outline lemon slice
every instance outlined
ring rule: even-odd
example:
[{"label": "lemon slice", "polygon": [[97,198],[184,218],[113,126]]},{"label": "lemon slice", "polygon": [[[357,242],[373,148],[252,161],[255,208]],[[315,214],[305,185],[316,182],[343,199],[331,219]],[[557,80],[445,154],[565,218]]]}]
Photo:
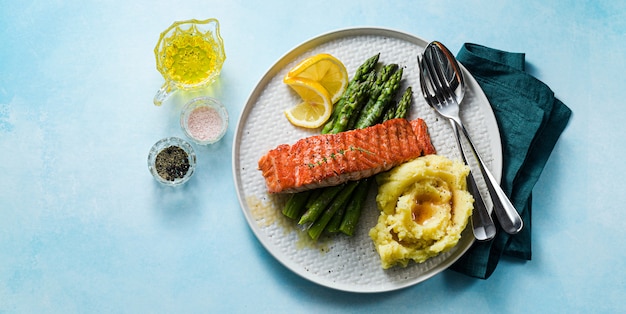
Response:
[{"label": "lemon slice", "polygon": [[330,95],[330,99],[333,104],[339,99],[345,90],[348,83],[348,73],[343,63],[339,60],[330,54],[322,53],[307,58],[303,60],[290,70],[286,75],[284,79],[285,81],[291,78],[300,78],[309,79],[318,83],[326,89]]},{"label": "lemon slice", "polygon": [[285,78],[284,83],[291,87],[302,98],[302,102],[286,110],[285,114],[288,120],[294,125],[306,128],[317,128],[323,125],[330,117],[332,109],[331,97],[326,89],[319,83],[310,79],[295,77],[293,78]]}]

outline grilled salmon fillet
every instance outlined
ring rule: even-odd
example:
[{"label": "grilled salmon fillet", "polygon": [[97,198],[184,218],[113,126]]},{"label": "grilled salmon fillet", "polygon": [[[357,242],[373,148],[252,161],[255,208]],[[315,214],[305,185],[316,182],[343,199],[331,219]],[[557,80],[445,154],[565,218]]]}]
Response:
[{"label": "grilled salmon fillet", "polygon": [[434,154],[435,150],[431,142],[425,122],[421,119],[410,121],[403,119],[393,119],[367,128],[332,134],[317,135],[298,140],[294,145],[282,144],[271,150],[258,161],[258,167],[265,179],[268,191],[272,193],[292,193],[320,187],[336,185],[352,180],[358,180],[382,172],[386,171],[395,166],[423,155]]}]

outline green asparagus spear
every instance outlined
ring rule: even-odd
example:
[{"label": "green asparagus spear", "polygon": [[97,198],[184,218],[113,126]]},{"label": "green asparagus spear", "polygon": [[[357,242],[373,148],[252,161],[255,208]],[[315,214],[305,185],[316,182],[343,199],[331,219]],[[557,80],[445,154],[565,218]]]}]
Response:
[{"label": "green asparagus spear", "polygon": [[364,128],[372,125],[378,122],[382,116],[385,109],[388,104],[395,95],[399,87],[403,72],[403,68],[399,68],[384,85],[383,89],[376,102],[369,111],[363,113],[357,122],[355,126],[356,129]]},{"label": "green asparagus spear", "polygon": [[324,190],[312,205],[313,206],[309,207],[301,217],[298,223],[301,225],[315,222],[319,216],[324,210],[332,201],[335,197],[343,188],[345,184],[340,185],[326,188]]},{"label": "green asparagus spear", "polygon": [[303,193],[307,192],[311,194],[305,206],[305,208],[310,208],[317,199],[320,196],[324,189],[320,188],[312,190],[309,190],[304,192],[300,192]]},{"label": "green asparagus spear", "polygon": [[358,185],[355,189],[354,194],[351,199],[346,208],[346,211],[342,220],[339,230],[346,235],[351,236],[354,234],[354,230],[357,224],[360,217],[362,208],[366,198],[367,198],[367,193],[370,188],[370,182],[374,182],[369,178],[365,178],[367,179],[360,180]]},{"label": "green asparagus spear", "polygon": [[355,80],[359,82],[364,81],[367,77],[367,76],[371,71],[375,69],[375,67],[378,62],[381,53],[377,53],[377,54],[369,58],[362,64],[358,67],[352,80],[354,81]]},{"label": "green asparagus spear", "polygon": [[352,192],[359,183],[358,181],[351,181],[345,185],[335,198],[332,203],[328,206],[317,220],[313,224],[308,230],[308,234],[313,240],[317,240],[329,222],[335,214],[340,207],[344,205],[348,200]]},{"label": "green asparagus spear", "polygon": [[303,191],[305,192],[294,193],[291,195],[283,209],[282,213],[289,218],[293,219],[297,219],[301,215],[304,208],[310,195],[312,194],[311,191]]},{"label": "green asparagus spear", "polygon": [[383,119],[382,120],[383,122],[394,118],[395,117],[398,104],[396,103],[392,103],[388,105],[383,115]]},{"label": "green asparagus spear", "polygon": [[345,103],[335,122],[331,133],[335,134],[346,130],[351,116],[355,110],[362,106],[374,81],[375,76],[375,72],[370,72],[367,79],[359,85],[355,92],[351,94]]},{"label": "green asparagus spear", "polygon": [[398,68],[398,64],[390,64],[382,67],[377,76],[376,80],[372,86],[369,95],[368,99],[365,105],[359,113],[352,115],[349,125],[349,129],[354,129],[357,122],[362,114],[370,111],[375,104],[384,87],[385,83],[389,80],[392,74],[396,72]]},{"label": "green asparagus spear", "polygon": [[386,121],[395,118],[405,118],[407,114],[407,111],[411,104],[412,100],[412,90],[410,86],[408,86],[400,100],[396,103],[389,105],[385,111],[384,116],[382,121]]},{"label": "green asparagus spear", "polygon": [[408,112],[408,108],[411,106],[412,102],[412,97],[413,95],[411,86],[409,86],[405,91],[396,108],[395,115],[396,118],[406,118]]},{"label": "green asparagus spear", "polygon": [[333,128],[335,122],[337,117],[341,111],[347,99],[357,87],[360,83],[366,80],[369,73],[373,71],[380,57],[380,53],[368,58],[368,59],[358,67],[353,78],[349,82],[342,96],[334,105],[333,110],[329,119],[324,126],[321,132],[322,134],[326,134],[330,133]]},{"label": "green asparagus spear", "polygon": [[[340,231],[339,228],[345,214],[346,208],[350,200],[346,201],[342,206],[340,206],[331,219],[326,227],[326,232],[331,233],[337,233]],[[354,191],[353,191],[350,197],[351,199],[354,194]]]}]

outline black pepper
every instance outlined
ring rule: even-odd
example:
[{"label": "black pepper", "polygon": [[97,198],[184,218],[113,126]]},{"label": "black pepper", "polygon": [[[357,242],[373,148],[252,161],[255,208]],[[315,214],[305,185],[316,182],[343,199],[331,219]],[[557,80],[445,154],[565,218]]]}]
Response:
[{"label": "black pepper", "polygon": [[181,148],[176,146],[169,146],[158,153],[155,160],[155,169],[160,177],[168,181],[173,181],[178,178],[183,178],[189,170],[190,166],[188,154]]}]

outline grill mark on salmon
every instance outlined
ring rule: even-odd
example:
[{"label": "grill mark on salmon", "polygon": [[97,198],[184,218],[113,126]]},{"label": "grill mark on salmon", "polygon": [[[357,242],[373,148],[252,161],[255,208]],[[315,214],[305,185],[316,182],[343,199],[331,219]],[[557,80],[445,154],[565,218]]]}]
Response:
[{"label": "grill mark on salmon", "polygon": [[410,121],[403,119],[393,119],[367,128],[332,134],[316,135],[299,140],[292,145],[284,144],[279,145],[260,158],[258,162],[258,167],[265,179],[268,191],[272,193],[292,193],[327,186],[337,185],[350,180],[357,180],[386,171],[395,166],[423,155],[434,154],[435,150],[431,142],[426,123],[421,119]]}]

